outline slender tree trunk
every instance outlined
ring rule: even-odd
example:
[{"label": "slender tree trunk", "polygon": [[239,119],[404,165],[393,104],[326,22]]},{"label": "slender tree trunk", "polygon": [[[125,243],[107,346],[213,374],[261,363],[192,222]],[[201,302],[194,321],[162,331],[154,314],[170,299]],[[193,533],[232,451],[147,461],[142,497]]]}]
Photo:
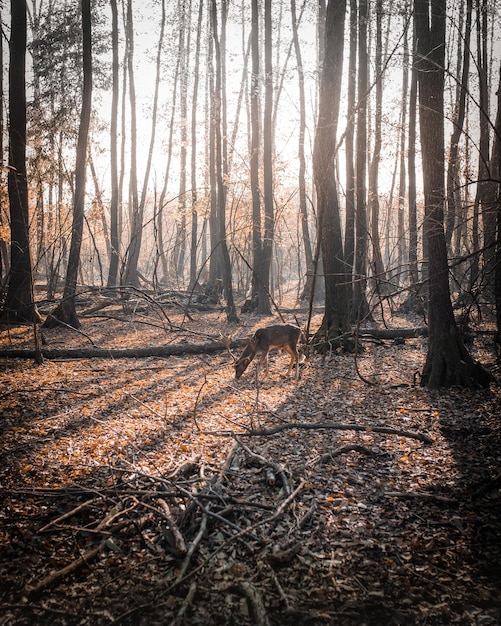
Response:
[{"label": "slender tree trunk", "polygon": [[83,44],[82,48],[83,66],[83,78],[82,105],[78,135],[76,155],[75,178],[74,198],[72,232],[63,299],[62,303],[53,311],[46,321],[46,326],[57,325],[59,321],[79,329],[81,325],[76,312],[75,301],[80,262],[80,256],[83,233],[85,201],[86,181],[87,150],[92,98],[92,47],[91,24],[91,0],[82,0],[81,4],[82,18],[82,32]]},{"label": "slender tree trunk", "polygon": [[190,289],[193,289],[196,284],[197,278],[197,260],[198,238],[198,211],[197,172],[197,115],[198,97],[200,54],[201,36],[203,16],[203,0],[199,0],[199,9],[197,26],[196,45],[194,64],[193,88],[191,118],[191,212],[192,216],[191,235],[190,264]]},{"label": "slender tree trunk", "polygon": [[[0,287],[3,287],[4,277],[8,276],[10,267],[7,244],[4,237],[0,237]],[[4,118],[3,113],[0,113],[0,180],[3,187],[4,182]],[[4,84],[3,37],[0,37],[0,112],[4,112]],[[3,230],[7,223],[4,201],[4,197],[0,195],[0,230]],[[2,20],[2,8],[0,5],[0,20]]]},{"label": "slender tree trunk", "polygon": [[253,279],[252,284],[252,301],[251,308],[258,308],[260,301],[265,301],[269,298],[264,287],[266,283],[262,264],[263,254],[262,248],[261,209],[259,175],[260,137],[259,108],[259,85],[260,63],[259,38],[259,5],[258,0],[252,0],[251,54],[252,58],[252,69],[250,91],[251,129],[250,177],[252,200]]},{"label": "slender tree trunk", "polygon": [[127,11],[126,39],[128,48],[127,63],[127,68],[129,83],[130,121],[130,172],[129,193],[131,205],[129,213],[131,218],[130,231],[130,238],[126,258],[125,276],[124,277],[123,284],[139,287],[138,264],[142,241],[143,227],[143,216],[139,202],[137,172],[137,120],[134,65],[134,28],[132,10],[132,0],[128,0]]},{"label": "slender tree trunk", "polygon": [[264,53],[265,67],[264,84],[265,90],[263,132],[263,161],[264,236],[262,244],[262,279],[266,293],[259,298],[257,312],[264,315],[270,315],[271,311],[268,294],[270,291],[271,265],[273,249],[274,231],[273,164],[273,135],[272,122],[273,104],[272,31],[271,0],[264,0]]},{"label": "slender tree trunk", "polygon": [[118,132],[117,132],[119,93],[119,70],[118,47],[118,19],[117,0],[110,0],[112,15],[112,27],[111,31],[112,43],[112,97],[110,131],[110,163],[111,185],[110,214],[110,243],[111,247],[108,277],[108,287],[115,287],[117,284],[120,249],[120,241],[118,217],[119,184],[118,181]]},{"label": "slender tree trunk", "polygon": [[[169,133],[167,143],[167,154],[165,160],[166,162],[162,188],[155,213],[156,219],[156,235],[157,257],[155,263],[155,267],[160,260],[162,271],[160,282],[166,286],[168,283],[168,266],[165,249],[164,210],[167,202],[166,197],[169,183],[172,158],[176,113],[178,85],[181,59],[181,47],[179,44],[174,77],[172,83],[172,98],[171,111],[169,125]],[[181,32],[179,36],[180,41],[183,36]]]},{"label": "slender tree trunk", "polygon": [[367,0],[359,0],[359,18],[358,25],[359,29],[358,46],[358,100],[357,123],[356,156],[356,210],[355,221],[356,231],[355,264],[352,310],[352,321],[364,320],[369,314],[369,308],[366,297],[367,246],[368,240],[366,195],[367,143],[367,100],[368,88],[367,25]]},{"label": "slender tree trunk", "polygon": [[483,232],[483,248],[484,282],[492,288],[494,275],[494,266],[497,206],[495,197],[496,193],[495,183],[490,180],[489,164],[490,154],[490,131],[491,125],[489,109],[488,76],[489,72],[488,43],[488,5],[487,0],[477,0],[477,18],[478,36],[477,47],[478,51],[477,58],[480,88],[479,100],[480,126],[480,146],[478,180],[477,186],[479,206],[481,213]]},{"label": "slender tree trunk", "polygon": [[[215,131],[215,167],[217,190],[217,199],[219,222],[219,231],[222,267],[222,276],[223,288],[226,300],[226,313],[228,322],[239,322],[233,299],[231,264],[226,239],[226,200],[227,190],[223,175],[223,154],[222,137],[226,129],[222,128],[221,103],[225,95],[222,89],[222,81],[221,77],[222,67],[222,57],[225,51],[221,49],[218,33],[217,16],[217,0],[212,0],[212,28],[214,40],[215,62],[216,76],[214,97]],[[226,18],[226,0],[222,0],[222,31],[225,27],[224,25]]]},{"label": "slender tree trunk", "polygon": [[[405,221],[406,181],[406,148],[407,126],[408,89],[409,75],[409,53],[407,28],[405,26],[404,39],[404,53],[402,73],[402,102],[400,118],[399,163],[398,217],[398,264],[397,285],[401,282],[401,277],[406,277],[407,272],[402,269],[408,267],[409,255],[406,235]],[[403,15],[404,25],[407,17]]]},{"label": "slender tree trunk", "polygon": [[491,159],[491,175],[496,182],[497,194],[496,192],[497,204],[497,235],[495,251],[495,257],[496,261],[495,270],[495,295],[497,328],[497,338],[498,348],[501,344],[501,64],[500,62],[499,70],[497,96],[497,113],[495,123],[495,134]]},{"label": "slender tree trunk", "polygon": [[457,86],[457,96],[453,120],[447,171],[447,191],[446,238],[446,245],[450,248],[453,231],[458,221],[460,208],[459,204],[460,198],[459,191],[460,187],[459,172],[460,161],[459,156],[459,144],[463,131],[466,109],[466,98],[468,90],[470,57],[471,53],[470,42],[472,15],[472,0],[466,0],[466,18],[464,32],[459,34],[463,37],[463,55],[460,54],[461,46],[458,41],[458,77],[461,73],[461,78]]},{"label": "slender tree trunk", "polygon": [[382,0],[376,0],[376,45],[375,60],[376,102],[374,118],[374,146],[372,160],[369,170],[369,208],[371,216],[371,231],[374,277],[378,292],[387,292],[388,289],[382,257],[379,232],[380,222],[379,190],[378,186],[379,176],[379,163],[381,158],[382,132],[383,79],[382,70],[382,23],[383,11]]},{"label": "slender tree trunk", "polygon": [[345,254],[348,272],[352,274],[354,265],[355,243],[355,180],[354,157],[354,138],[356,111],[356,79],[357,57],[358,27],[358,19],[357,0],[350,0],[350,33],[348,79],[347,94],[348,100],[347,104],[348,116],[345,139],[346,169],[346,214],[345,237]]},{"label": "slender tree trunk", "polygon": [[308,219],[307,201],[306,192],[306,169],[305,146],[306,118],[305,89],[305,80],[301,49],[299,41],[298,27],[298,23],[296,11],[296,0],[291,0],[291,13],[293,40],[295,55],[297,64],[299,99],[299,131],[298,152],[299,168],[298,177],[299,199],[299,208],[306,266],[307,272],[307,279],[302,294],[301,299],[309,298],[313,288],[314,273],[313,272],[313,256]]},{"label": "slender tree trunk", "polygon": [[179,165],[179,188],[177,208],[176,240],[174,250],[174,263],[178,279],[182,284],[185,263],[186,249],[186,190],[187,168],[187,130],[188,126],[187,111],[188,69],[189,64],[190,32],[189,28],[191,17],[190,12],[185,5],[184,1],[180,0],[179,9],[181,13],[180,36],[180,117],[179,128],[180,132],[179,143],[180,156]]}]

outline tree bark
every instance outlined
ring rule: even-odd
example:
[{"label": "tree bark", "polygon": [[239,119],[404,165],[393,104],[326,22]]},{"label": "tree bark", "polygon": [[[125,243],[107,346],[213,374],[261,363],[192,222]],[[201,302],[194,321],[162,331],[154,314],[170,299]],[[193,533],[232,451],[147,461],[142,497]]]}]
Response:
[{"label": "tree bark", "polygon": [[262,278],[266,295],[259,298],[257,312],[263,315],[271,315],[271,309],[269,299],[271,270],[274,236],[273,157],[273,133],[272,124],[273,102],[272,29],[271,0],[265,0],[264,5],[264,86],[265,90],[263,130],[263,184],[264,216],[264,236],[262,244]]},{"label": "tree bark", "polygon": [[325,311],[322,325],[316,335],[316,342],[322,346],[331,337],[342,335],[350,330],[349,315],[349,283],[350,277],[347,273],[344,256],[339,201],[335,177],[336,141],[339,112],[343,58],[344,27],[346,6],[346,0],[330,0],[326,10],[324,56],[320,86],[318,119],[315,136],[313,159],[313,169],[317,198],[319,221],[319,231],[324,267],[325,293]]},{"label": "tree bark", "polygon": [[108,287],[114,287],[117,285],[120,243],[120,239],[118,219],[119,186],[118,181],[118,134],[117,130],[119,93],[119,71],[118,48],[118,17],[117,0],[110,0],[112,16],[112,27],[111,31],[112,43],[112,97],[110,131],[110,164],[111,186],[110,213],[110,242],[111,246],[110,257],[110,261],[108,273]]},{"label": "tree bark", "polygon": [[299,170],[298,175],[299,207],[299,212],[300,216],[307,276],[301,299],[308,299],[313,289],[314,272],[313,274],[313,256],[308,219],[307,201],[306,194],[306,170],[305,147],[306,117],[305,90],[305,85],[304,72],[301,49],[298,32],[298,22],[296,10],[296,0],[291,0],[291,13],[293,41],[297,65],[298,79],[299,103],[299,128],[298,151]]},{"label": "tree bark", "polygon": [[[233,298],[231,262],[227,245],[226,232],[226,198],[227,194],[226,181],[224,180],[222,138],[226,134],[226,129],[222,127],[221,108],[222,101],[225,96],[222,87],[222,56],[224,52],[221,48],[218,32],[217,21],[217,7],[216,0],[212,0],[212,28],[213,32],[216,70],[216,79],[213,110],[215,115],[214,125],[215,129],[215,168],[217,191],[218,222],[221,254],[222,276],[223,288],[226,300],[226,313],[228,322],[239,322]],[[226,16],[225,0],[223,0],[222,13],[222,32],[224,32]]]},{"label": "tree bark", "polygon": [[191,117],[191,159],[190,163],[191,169],[191,214],[192,218],[191,231],[190,266],[190,289],[194,289],[197,282],[197,261],[198,239],[198,209],[197,172],[197,118],[198,96],[200,57],[201,34],[203,15],[203,0],[199,0],[199,9],[196,36],[196,48],[195,52]]},{"label": "tree bark", "polygon": [[352,310],[352,321],[358,321],[366,319],[370,314],[369,306],[366,298],[367,272],[367,248],[368,240],[367,217],[367,190],[366,186],[367,158],[367,114],[368,80],[367,31],[367,25],[368,13],[367,0],[359,0],[358,39],[358,79],[357,84],[358,92],[356,155],[356,196],[355,219],[355,259]]},{"label": "tree bark", "polygon": [[142,241],[143,227],[143,216],[139,202],[137,174],[137,120],[134,65],[134,28],[132,10],[132,0],[128,0],[127,9],[126,40],[128,49],[127,60],[127,72],[129,80],[130,126],[130,176],[129,189],[131,201],[130,218],[130,237],[126,257],[125,273],[123,281],[124,284],[139,287],[138,264]]},{"label": "tree bark", "polygon": [[[375,74],[376,102],[374,116],[374,146],[372,159],[369,170],[369,181],[368,204],[371,217],[371,235],[374,279],[378,293],[387,293],[388,291],[380,244],[380,220],[379,215],[380,211],[379,198],[379,165],[381,157],[382,135],[383,78],[382,65],[383,48],[382,43],[382,23],[383,11],[382,0],[376,0],[376,39]],[[404,93],[402,111],[406,110],[406,95]],[[404,118],[402,126],[406,125]],[[402,136],[404,131],[402,128]]]},{"label": "tree bark", "polygon": [[11,29],[9,79],[9,111],[10,115],[9,134],[9,156],[8,189],[10,208],[11,256],[9,280],[3,315],[6,320],[20,322],[38,322],[39,318],[33,299],[32,272],[29,239],[29,204],[26,168],[26,85],[25,81],[27,24],[26,19],[26,3],[15,0],[11,0]]},{"label": "tree bark", "polygon": [[59,321],[78,329],[81,325],[76,312],[75,302],[77,283],[80,261],[80,254],[83,234],[86,182],[87,149],[92,99],[92,47],[91,14],[90,0],[82,0],[81,4],[82,18],[82,38],[83,78],[82,105],[77,144],[72,233],[63,298],[61,304],[49,315],[44,324],[47,327],[58,325]]},{"label": "tree bark", "polygon": [[419,103],[425,209],[424,232],[428,245],[429,301],[429,340],[426,362],[422,373],[421,384],[430,388],[449,387],[455,385],[474,388],[489,386],[490,375],[470,356],[461,339],[454,318],[449,289],[448,266],[444,228],[444,204],[445,196],[444,173],[444,84],[446,0],[414,0],[418,54]]}]

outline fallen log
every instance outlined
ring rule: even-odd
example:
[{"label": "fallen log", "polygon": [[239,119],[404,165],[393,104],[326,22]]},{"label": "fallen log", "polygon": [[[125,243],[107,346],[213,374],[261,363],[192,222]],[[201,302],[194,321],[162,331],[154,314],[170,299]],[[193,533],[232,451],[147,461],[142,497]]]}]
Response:
[{"label": "fallen log", "polygon": [[[211,341],[204,343],[192,343],[184,342],[159,346],[154,346],[130,348],[106,348],[94,347],[69,349],[63,348],[50,348],[42,347],[42,357],[49,360],[66,359],[89,359],[93,358],[110,359],[138,358],[175,356],[187,354],[210,354],[228,349],[223,341]],[[427,335],[427,327],[418,328],[380,329],[359,329],[359,337],[370,336],[381,339],[411,338]],[[33,359],[37,357],[34,349],[5,349],[0,351],[0,358],[16,358]],[[239,348],[245,346],[247,342],[246,338],[232,340],[230,348]]]},{"label": "fallen log", "polygon": [[[88,359],[92,358],[111,359],[165,357],[187,354],[194,354],[213,353],[226,350],[226,346],[220,341],[215,341],[198,344],[185,342],[169,345],[132,348],[125,349],[92,347],[68,349],[52,348],[42,348],[42,357],[48,360],[67,359]],[[17,358],[32,359],[36,357],[35,349],[5,349],[0,351],[0,358]],[[246,339],[232,341],[231,347],[240,347],[246,344]]]}]

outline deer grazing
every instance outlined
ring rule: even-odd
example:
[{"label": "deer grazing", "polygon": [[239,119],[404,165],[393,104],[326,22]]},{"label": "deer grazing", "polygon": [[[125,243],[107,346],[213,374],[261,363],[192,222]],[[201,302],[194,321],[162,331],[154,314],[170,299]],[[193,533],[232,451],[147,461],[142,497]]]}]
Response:
[{"label": "deer grazing", "polygon": [[277,324],[261,328],[257,330],[247,344],[244,350],[238,359],[235,359],[235,376],[238,380],[248,367],[256,355],[260,355],[260,360],[258,363],[256,371],[256,378],[258,375],[260,367],[264,361],[266,374],[268,374],[268,354],[271,349],[281,349],[286,351],[291,357],[287,375],[290,375],[294,362],[296,366],[296,381],[299,377],[299,355],[297,350],[297,346],[301,333],[301,329],[297,326],[290,324]]}]

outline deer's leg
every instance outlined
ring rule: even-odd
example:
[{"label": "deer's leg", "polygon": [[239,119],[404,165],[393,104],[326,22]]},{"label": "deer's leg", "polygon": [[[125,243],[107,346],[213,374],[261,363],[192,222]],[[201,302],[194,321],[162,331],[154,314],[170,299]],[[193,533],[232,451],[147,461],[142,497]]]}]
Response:
[{"label": "deer's leg", "polygon": [[263,354],[262,359],[264,361],[265,369],[265,374],[268,378],[269,374],[269,367],[268,352],[267,352]]},{"label": "deer's leg", "polygon": [[284,345],[284,350],[290,355],[291,359],[289,365],[288,371],[287,372],[287,376],[289,376],[292,370],[292,367],[294,363],[295,357],[294,353],[291,347],[287,345],[285,347]]}]

